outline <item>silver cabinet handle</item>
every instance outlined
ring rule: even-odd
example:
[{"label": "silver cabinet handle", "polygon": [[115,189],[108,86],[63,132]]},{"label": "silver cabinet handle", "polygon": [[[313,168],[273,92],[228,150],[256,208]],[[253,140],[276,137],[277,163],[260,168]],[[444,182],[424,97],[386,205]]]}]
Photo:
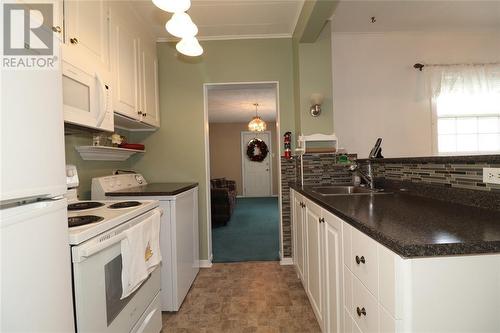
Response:
[{"label": "silver cabinet handle", "polygon": [[53,25],[52,30],[57,33],[61,33],[62,30],[60,26],[54,26]]},{"label": "silver cabinet handle", "polygon": [[77,38],[70,38],[70,42],[71,44],[75,44],[75,45],[79,43],[77,42],[79,42]]}]

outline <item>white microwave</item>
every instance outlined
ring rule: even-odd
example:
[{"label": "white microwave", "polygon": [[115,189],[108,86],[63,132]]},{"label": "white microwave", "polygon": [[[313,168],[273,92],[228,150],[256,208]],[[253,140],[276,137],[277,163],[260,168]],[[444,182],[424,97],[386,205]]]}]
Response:
[{"label": "white microwave", "polygon": [[105,131],[114,131],[114,122],[112,104],[111,87],[108,81],[98,73],[91,74],[76,67],[64,61],[62,67],[62,72],[64,121],[68,123]]}]

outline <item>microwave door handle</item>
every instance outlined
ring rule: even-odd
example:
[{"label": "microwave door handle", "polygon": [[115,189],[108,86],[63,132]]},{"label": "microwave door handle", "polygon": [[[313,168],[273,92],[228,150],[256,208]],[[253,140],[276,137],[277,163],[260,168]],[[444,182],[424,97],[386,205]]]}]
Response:
[{"label": "microwave door handle", "polygon": [[80,249],[74,261],[77,262],[81,262],[92,256],[97,253],[115,244],[120,242],[124,239],[126,238],[125,232],[121,234],[108,240],[101,242],[94,246],[90,247],[85,247]]},{"label": "microwave door handle", "polygon": [[98,73],[95,74],[95,75],[97,83],[100,89],[99,100],[99,114],[97,120],[97,127],[100,127],[103,122],[107,112],[108,104],[108,91],[105,85],[101,79]]}]

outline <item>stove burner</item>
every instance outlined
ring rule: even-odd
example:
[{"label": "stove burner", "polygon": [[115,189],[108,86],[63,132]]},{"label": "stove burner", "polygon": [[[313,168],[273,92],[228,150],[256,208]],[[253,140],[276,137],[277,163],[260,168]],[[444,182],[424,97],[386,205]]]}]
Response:
[{"label": "stove burner", "polygon": [[109,208],[113,209],[126,208],[138,206],[142,204],[141,202],[135,201],[123,201],[125,202],[120,202],[110,205]]},{"label": "stove burner", "polygon": [[69,211],[82,210],[95,208],[99,207],[104,206],[104,203],[98,202],[76,202],[78,203],[73,203],[68,205],[68,209]]},{"label": "stove burner", "polygon": [[68,224],[70,228],[84,225],[97,222],[104,220],[104,218],[99,216],[91,215],[86,215],[82,216],[68,217]]}]

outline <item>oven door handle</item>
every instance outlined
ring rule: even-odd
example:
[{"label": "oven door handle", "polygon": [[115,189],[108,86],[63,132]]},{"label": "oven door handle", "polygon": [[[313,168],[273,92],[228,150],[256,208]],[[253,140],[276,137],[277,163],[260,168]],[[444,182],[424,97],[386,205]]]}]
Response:
[{"label": "oven door handle", "polygon": [[79,249],[78,254],[74,261],[77,262],[81,262],[85,260],[95,254],[121,241],[126,238],[125,232],[121,234],[99,243],[96,245],[91,247],[83,248]]},{"label": "oven door handle", "polygon": [[158,310],[159,309],[154,309],[154,310],[150,312],[141,324],[140,326],[135,333],[144,333],[144,332],[146,328],[150,322],[152,318],[156,313]]}]

